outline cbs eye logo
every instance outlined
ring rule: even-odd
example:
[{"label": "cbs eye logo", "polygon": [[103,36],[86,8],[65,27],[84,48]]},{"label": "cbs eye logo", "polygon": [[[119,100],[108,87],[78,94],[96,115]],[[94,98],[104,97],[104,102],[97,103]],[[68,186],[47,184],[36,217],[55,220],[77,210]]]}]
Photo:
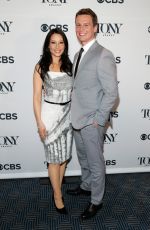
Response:
[{"label": "cbs eye logo", "polygon": [[148,82],[144,84],[144,88],[147,90],[149,90],[150,88],[150,83]]},{"label": "cbs eye logo", "polygon": [[145,140],[144,141],[148,139],[149,141],[150,139],[150,134],[146,135],[148,134],[142,134],[141,136],[141,140]]},{"label": "cbs eye logo", "polygon": [[44,32],[46,32],[50,29],[49,28],[47,24],[43,24],[41,26],[41,30]]}]

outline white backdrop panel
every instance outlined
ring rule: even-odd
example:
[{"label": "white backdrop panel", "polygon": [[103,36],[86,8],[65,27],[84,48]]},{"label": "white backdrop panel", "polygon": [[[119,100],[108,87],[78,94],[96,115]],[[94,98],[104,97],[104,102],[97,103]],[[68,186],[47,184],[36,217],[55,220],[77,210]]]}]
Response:
[{"label": "white backdrop panel", "polygon": [[[34,67],[40,57],[43,43],[48,30],[57,26],[61,27],[68,37],[70,47],[69,52],[71,60],[73,60],[74,55],[80,46],[76,38],[74,22],[75,13],[81,8],[85,8],[89,7],[97,13],[99,20],[99,32],[96,39],[104,46],[112,51],[116,59],[118,75],[118,82],[120,98],[119,106],[114,111],[112,115],[113,119],[113,127],[109,127],[105,138],[104,151],[106,162],[106,173],[121,173],[150,171],[150,155],[149,151],[150,135],[149,129],[150,111],[149,101],[150,83],[150,53],[149,49],[150,37],[150,1],[144,0],[81,0],[32,0],[28,1],[22,0],[0,0],[0,178],[42,177],[47,176],[47,172],[43,146],[38,135],[33,111],[32,98],[32,78]],[[72,158],[67,168],[66,175],[80,175],[80,167],[78,162],[74,142],[73,149]]]}]

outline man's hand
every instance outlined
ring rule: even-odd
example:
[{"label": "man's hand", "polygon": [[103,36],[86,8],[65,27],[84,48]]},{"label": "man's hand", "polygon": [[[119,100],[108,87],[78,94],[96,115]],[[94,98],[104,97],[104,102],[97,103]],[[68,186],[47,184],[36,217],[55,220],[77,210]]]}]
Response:
[{"label": "man's hand", "polygon": [[93,125],[95,128],[98,128],[99,124],[95,121],[94,120]]}]

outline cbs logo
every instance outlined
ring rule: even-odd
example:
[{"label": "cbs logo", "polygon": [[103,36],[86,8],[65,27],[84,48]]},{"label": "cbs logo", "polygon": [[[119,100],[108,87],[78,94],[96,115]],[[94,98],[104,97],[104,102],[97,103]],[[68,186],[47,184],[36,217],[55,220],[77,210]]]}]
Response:
[{"label": "cbs logo", "polygon": [[141,140],[150,140],[150,134],[146,135],[148,134],[142,134],[141,136]]},{"label": "cbs logo", "polygon": [[99,2],[97,3],[102,3],[106,2],[107,3],[124,3],[124,0],[96,0]]},{"label": "cbs logo", "polygon": [[47,31],[55,28],[59,28],[62,29],[63,32],[67,32],[68,30],[68,25],[66,24],[62,25],[58,24],[52,24],[50,25],[44,24],[41,25],[41,29],[43,32],[47,32]]},{"label": "cbs logo", "polygon": [[20,170],[21,169],[21,165],[19,164],[3,164],[5,165],[0,164],[0,170]]},{"label": "cbs logo", "polygon": [[147,90],[149,90],[150,88],[150,83],[148,82],[144,84],[144,88]]},{"label": "cbs logo", "polygon": [[0,113],[0,120],[16,120],[17,118],[17,113],[11,113],[13,114],[9,113]]},{"label": "cbs logo", "polygon": [[10,63],[10,64],[14,63],[14,57],[12,56],[0,56],[0,63],[4,63],[2,64],[6,63]]}]

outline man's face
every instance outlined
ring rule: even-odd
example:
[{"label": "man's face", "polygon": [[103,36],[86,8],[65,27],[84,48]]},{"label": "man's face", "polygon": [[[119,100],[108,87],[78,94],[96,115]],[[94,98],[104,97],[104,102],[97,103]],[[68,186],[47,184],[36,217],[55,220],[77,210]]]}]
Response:
[{"label": "man's face", "polygon": [[95,34],[97,31],[97,26],[94,26],[93,24],[92,17],[89,15],[78,15],[76,18],[75,25],[76,23],[76,34],[78,39],[82,45],[88,44],[87,43],[95,38]]}]

